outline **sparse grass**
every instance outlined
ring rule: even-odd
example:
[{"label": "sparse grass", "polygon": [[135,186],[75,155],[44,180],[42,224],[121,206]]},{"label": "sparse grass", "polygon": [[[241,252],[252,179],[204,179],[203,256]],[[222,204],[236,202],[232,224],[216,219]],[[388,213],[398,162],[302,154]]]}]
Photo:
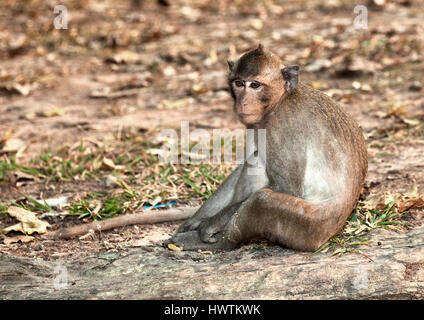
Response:
[{"label": "sparse grass", "polygon": [[0,161],[0,183],[4,182],[8,182],[9,177],[8,176],[9,173],[16,171],[20,171],[36,177],[43,177],[44,175],[40,172],[34,168],[18,164],[17,164],[15,159],[14,158],[10,158],[4,157],[4,159]]},{"label": "sparse grass", "polygon": [[[47,149],[26,163],[22,164],[17,162],[14,158],[5,155],[0,158],[0,183],[9,183],[13,181],[11,174],[19,171],[43,181],[83,181],[89,179],[101,179],[110,174],[123,178],[126,182],[143,186],[144,180],[150,184],[154,183],[167,184],[184,184],[190,192],[185,193],[185,188],[181,189],[183,195],[207,198],[212,194],[216,185],[223,181],[235,166],[225,164],[211,165],[190,163],[182,165],[168,165],[160,164],[157,155],[149,153],[149,149],[162,147],[160,143],[155,145],[151,141],[152,137],[145,137],[126,135],[119,141],[113,141],[108,144],[95,141],[87,141],[83,140],[71,146],[66,145],[56,150]],[[233,139],[231,147],[234,155],[237,142]],[[224,140],[222,140],[221,160],[223,160]],[[210,152],[212,153],[214,143],[210,143]]]},{"label": "sparse grass", "polygon": [[395,155],[391,153],[381,152],[382,153],[377,153],[376,156],[381,157],[388,157],[393,156]]},{"label": "sparse grass", "polygon": [[11,163],[3,160],[0,160],[0,182],[2,182],[6,180],[7,178],[7,173],[16,169]]},{"label": "sparse grass", "polygon": [[24,202],[22,201],[18,203],[11,201],[10,202],[11,204],[33,212],[50,212],[53,210],[52,209],[44,200],[43,203],[32,198],[26,195],[22,195],[25,197],[26,201]]},{"label": "sparse grass", "polygon": [[106,193],[97,193],[89,193],[85,198],[70,205],[68,209],[71,215],[77,215],[79,219],[89,217],[98,220],[110,218],[139,208],[141,204],[127,201],[133,197],[125,192],[118,195],[113,195]]},{"label": "sparse grass", "polygon": [[355,252],[360,253],[358,245],[368,245],[368,240],[366,236],[371,230],[378,229],[388,229],[400,231],[403,228],[407,227],[407,224],[401,220],[402,214],[398,213],[394,205],[398,199],[393,199],[384,210],[369,209],[363,206],[363,203],[359,203],[350,216],[341,232],[327,242],[314,253],[332,251],[333,255],[349,252]]},{"label": "sparse grass", "polygon": [[0,216],[4,216],[7,215],[8,209],[9,208],[3,205],[0,205]]},{"label": "sparse grass", "polygon": [[[83,218],[104,219],[120,214],[136,210],[143,206],[174,201],[181,203],[204,200],[210,197],[223,180],[230,174],[234,167],[233,165],[183,164],[176,165],[159,163],[158,156],[149,152],[150,148],[160,148],[161,144],[152,144],[152,137],[145,137],[124,135],[120,141],[115,140],[107,143],[94,141],[81,141],[71,146],[67,145],[55,150],[48,149],[24,164],[18,164],[15,159],[4,156],[0,162],[0,183],[14,183],[13,173],[23,172],[44,184],[48,184],[53,181],[66,181],[76,183],[86,180],[92,180],[99,181],[99,190],[104,189],[104,181],[109,181],[109,188],[113,192],[91,192],[82,199],[74,202],[67,209],[73,215]],[[14,204],[36,212],[51,210],[42,203],[26,196],[26,201]]]}]

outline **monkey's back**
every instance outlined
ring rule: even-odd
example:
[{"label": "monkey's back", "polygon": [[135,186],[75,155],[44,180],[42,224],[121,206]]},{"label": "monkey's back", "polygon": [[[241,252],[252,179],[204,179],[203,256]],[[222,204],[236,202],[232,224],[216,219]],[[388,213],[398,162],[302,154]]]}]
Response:
[{"label": "monkey's back", "polygon": [[364,137],[356,121],[329,97],[323,93],[306,85],[300,83],[295,91],[285,99],[271,113],[268,121],[272,123],[267,132],[267,168],[275,178],[270,182],[272,186],[282,192],[316,203],[334,200],[340,202],[340,210],[351,212],[359,196],[367,170],[367,155]]}]

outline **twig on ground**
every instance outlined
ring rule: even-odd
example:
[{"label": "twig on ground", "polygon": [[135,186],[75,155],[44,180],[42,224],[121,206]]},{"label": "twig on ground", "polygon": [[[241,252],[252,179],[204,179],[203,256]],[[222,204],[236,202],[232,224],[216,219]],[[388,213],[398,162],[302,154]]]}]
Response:
[{"label": "twig on ground", "polygon": [[91,230],[96,231],[102,231],[124,226],[139,224],[150,224],[182,220],[190,218],[200,207],[185,207],[183,208],[177,208],[166,210],[143,212],[135,214],[129,214],[116,217],[109,219],[71,227],[47,233],[45,237],[52,239],[67,239],[86,234]]}]

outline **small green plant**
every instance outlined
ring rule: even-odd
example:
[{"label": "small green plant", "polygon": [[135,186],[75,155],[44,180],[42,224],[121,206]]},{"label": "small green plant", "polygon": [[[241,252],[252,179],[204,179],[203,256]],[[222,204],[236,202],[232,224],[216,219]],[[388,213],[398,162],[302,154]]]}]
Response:
[{"label": "small green plant", "polygon": [[8,211],[8,208],[6,206],[2,205],[0,205],[0,216],[2,216],[7,215]]},{"label": "small green plant", "polygon": [[135,200],[134,196],[126,192],[121,193],[117,195],[113,195],[103,192],[94,192],[86,195],[84,199],[78,201],[72,204],[68,207],[68,211],[73,215],[77,215],[79,219],[89,217],[95,220],[100,220],[110,218],[115,216],[121,214],[138,209],[140,207],[141,203]]},{"label": "small green plant", "polygon": [[26,195],[22,195],[25,197],[26,201],[25,203],[23,202],[18,203],[11,201],[10,202],[12,205],[23,208],[23,209],[34,212],[51,212],[52,208],[44,201],[42,203]]},{"label": "small green plant", "polygon": [[369,244],[368,240],[365,236],[372,230],[379,228],[385,229],[400,230],[400,227],[404,227],[407,226],[405,222],[400,221],[402,214],[398,213],[394,205],[398,199],[396,197],[388,204],[384,210],[380,211],[380,210],[361,207],[361,203],[355,208],[346,223],[345,227],[340,233],[328,241],[314,253],[325,252],[331,249],[333,254],[339,254],[347,252],[359,252],[356,246]]}]

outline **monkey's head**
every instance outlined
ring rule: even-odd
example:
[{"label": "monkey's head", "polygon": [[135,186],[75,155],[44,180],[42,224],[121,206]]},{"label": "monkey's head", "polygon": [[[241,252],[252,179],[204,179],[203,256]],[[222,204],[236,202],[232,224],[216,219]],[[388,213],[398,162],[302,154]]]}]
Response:
[{"label": "monkey's head", "polygon": [[243,124],[250,125],[260,122],[265,114],[282,99],[293,91],[298,84],[299,66],[285,66],[275,54],[265,50],[260,43],[257,49],[247,52],[236,61],[228,61],[230,72],[228,80],[232,96],[235,102],[234,107],[236,113]]}]

